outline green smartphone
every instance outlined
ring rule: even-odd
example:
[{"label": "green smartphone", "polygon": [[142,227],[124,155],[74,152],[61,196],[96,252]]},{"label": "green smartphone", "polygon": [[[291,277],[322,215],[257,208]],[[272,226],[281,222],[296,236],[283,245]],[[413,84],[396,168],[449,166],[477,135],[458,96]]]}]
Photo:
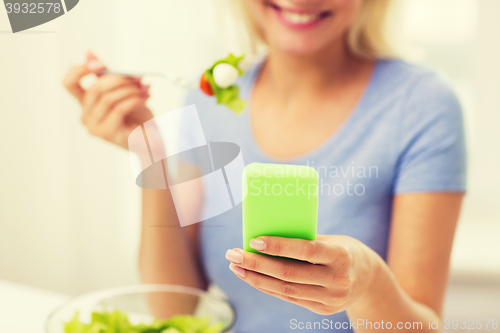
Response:
[{"label": "green smartphone", "polygon": [[258,253],[260,252],[249,247],[250,239],[261,236],[276,236],[292,238],[300,238],[308,240],[315,240],[317,231],[319,177],[317,171],[313,168],[308,166],[284,164],[270,164],[254,163],[246,166],[242,177],[244,199],[242,205],[243,229],[243,250]]}]

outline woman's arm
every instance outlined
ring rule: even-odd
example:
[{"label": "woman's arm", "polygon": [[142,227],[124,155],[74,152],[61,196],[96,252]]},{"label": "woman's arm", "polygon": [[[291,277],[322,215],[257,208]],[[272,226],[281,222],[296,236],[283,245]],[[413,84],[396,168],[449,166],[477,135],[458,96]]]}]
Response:
[{"label": "woman's arm", "polygon": [[197,241],[198,224],[184,227],[180,227],[170,190],[159,190],[143,189],[142,205],[143,203],[141,242],[139,256],[139,265],[141,278],[144,283],[158,283],[183,285],[206,290],[207,284],[198,262],[199,257]]},{"label": "woman's arm", "polygon": [[[68,90],[82,105],[82,122],[90,133],[125,149],[129,148],[129,135],[136,128],[152,118],[154,118],[145,101],[149,98],[148,87],[141,84],[139,79],[109,75],[99,76],[95,74],[107,68],[93,54],[89,53],[87,62],[73,67],[64,78],[64,85]],[[139,262],[141,278],[146,283],[160,283],[179,284],[204,289],[207,283],[198,264],[197,235],[197,224],[181,228],[178,219],[169,187],[165,190],[156,190],[144,189],[142,199],[143,203],[141,240]],[[188,220],[196,218],[201,202],[201,187],[179,201],[184,204],[178,210],[182,210]],[[168,317],[168,307],[164,300],[158,298],[159,306],[155,306],[155,300],[151,299],[152,308],[159,317]],[[185,177],[196,178],[197,168],[193,165],[179,165],[179,172]],[[97,81],[86,91],[80,84],[80,80],[87,75],[95,75]],[[181,310],[177,302],[172,311],[181,311],[189,313],[189,307],[185,301]],[[139,159],[149,162],[149,154]],[[163,142],[156,142],[158,147],[163,147]],[[149,137],[148,146],[152,139],[162,136]],[[164,314],[157,313],[160,309]]]},{"label": "woman's arm", "polygon": [[[184,197],[177,201],[179,211],[176,211],[170,190],[167,185],[167,189],[143,189],[142,206],[142,227],[139,257],[139,266],[141,278],[144,283],[182,285],[202,289],[207,289],[207,282],[199,263],[198,232],[198,224],[180,227],[178,214],[183,214],[186,219],[190,220],[196,218],[201,204],[201,197],[196,195],[201,193],[201,189],[195,190],[191,193],[176,193]],[[151,312],[158,318],[168,318],[177,314],[192,314],[197,302],[197,298],[187,298],[181,295],[177,299],[172,293],[166,297],[152,294],[148,298],[148,302]],[[186,178],[189,172],[196,179],[199,172],[195,166],[181,163],[179,170]]]},{"label": "woman's arm", "polygon": [[[423,322],[423,331],[429,331],[428,321],[435,322],[441,315],[444,295],[447,283],[449,262],[453,239],[463,197],[463,193],[424,193],[399,195],[394,198],[393,212],[387,265],[380,259],[376,260],[375,270],[376,274],[372,274],[366,294],[362,297],[351,307],[347,309],[348,316],[354,321],[358,319],[375,322],[382,320],[392,322],[394,328],[398,322]],[[357,332],[372,332],[364,326],[358,327]]]},{"label": "woman's arm", "polygon": [[357,332],[374,332],[382,329],[363,325],[367,322],[391,324],[393,330],[400,322],[423,323],[418,331],[429,331],[429,320],[434,321],[440,316],[447,275],[452,242],[463,195],[459,193],[425,193],[400,195],[394,199],[392,227],[389,248],[388,265],[371,249],[357,240],[346,236],[319,236],[316,241],[265,236],[251,241],[251,246],[264,253],[303,260],[292,261],[246,252],[239,249],[229,250],[226,257],[231,261],[230,267],[237,276],[263,292],[307,308],[317,313],[328,315],[346,310],[353,323],[360,324],[352,327]]}]

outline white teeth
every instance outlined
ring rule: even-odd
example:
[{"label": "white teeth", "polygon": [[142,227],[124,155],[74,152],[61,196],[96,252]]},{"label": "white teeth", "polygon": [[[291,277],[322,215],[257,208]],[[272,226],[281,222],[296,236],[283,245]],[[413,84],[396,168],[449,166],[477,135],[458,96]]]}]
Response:
[{"label": "white teeth", "polygon": [[306,24],[314,21],[318,19],[320,15],[304,14],[300,14],[292,12],[289,12],[285,10],[282,10],[281,13],[284,18],[289,21],[296,24]]}]

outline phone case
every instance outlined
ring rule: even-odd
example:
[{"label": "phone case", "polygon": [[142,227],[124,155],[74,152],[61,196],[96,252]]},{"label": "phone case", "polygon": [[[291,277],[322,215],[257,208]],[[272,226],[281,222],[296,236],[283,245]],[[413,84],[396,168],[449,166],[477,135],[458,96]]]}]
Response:
[{"label": "phone case", "polygon": [[318,174],[316,170],[307,166],[283,164],[268,164],[254,163],[246,166],[243,175],[243,192],[245,198],[242,205],[243,227],[243,250],[252,252],[261,253],[249,247],[249,243],[252,238],[263,236],[276,236],[312,240],[316,239],[318,207]]}]

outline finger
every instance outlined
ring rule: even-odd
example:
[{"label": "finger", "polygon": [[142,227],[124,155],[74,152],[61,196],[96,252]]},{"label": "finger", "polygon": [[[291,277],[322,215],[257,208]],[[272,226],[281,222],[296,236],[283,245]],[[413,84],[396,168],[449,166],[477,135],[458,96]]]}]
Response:
[{"label": "finger", "polygon": [[[303,284],[285,281],[269,276],[249,270],[245,270],[244,276],[240,276],[238,272],[234,272],[246,282],[255,288],[259,288],[274,292],[282,295],[295,298],[320,302],[322,303],[327,301],[327,296],[326,288],[316,285]],[[230,264],[230,269],[234,271],[240,265]]]},{"label": "finger", "polygon": [[315,313],[322,315],[330,315],[335,313],[336,311],[322,303],[313,301],[299,299],[283,295],[270,291],[263,289],[255,288],[267,294],[283,300],[301,306],[310,310]]},{"label": "finger", "polygon": [[[144,105],[145,97],[133,95],[117,103],[114,107],[102,121],[96,130],[103,135],[99,135],[107,140],[118,139],[124,139],[118,137],[124,133],[120,133],[126,128],[125,118],[131,113]],[[128,135],[127,133],[124,134]]]},{"label": "finger", "polygon": [[84,96],[82,100],[82,104],[84,112],[81,116],[86,120],[91,119],[95,107],[101,98],[106,94],[114,90],[125,86],[131,84],[138,84],[136,80],[129,78],[117,76],[107,76],[100,77],[88,90]]},{"label": "finger", "polygon": [[114,89],[130,84],[137,84],[139,87],[139,83],[135,80],[131,78],[113,75],[103,75],[89,88],[86,95],[84,96],[83,103],[84,108],[92,108],[95,103],[102,97],[102,95]]},{"label": "finger", "polygon": [[93,72],[87,67],[86,63],[81,65],[78,65],[71,68],[63,79],[63,84],[68,91],[81,102],[83,97],[86,91],[81,87],[80,82],[81,78]]},{"label": "finger", "polygon": [[88,50],[87,55],[87,66],[93,73],[97,74],[102,71],[106,70],[106,66],[101,62],[95,54]]},{"label": "finger", "polygon": [[260,252],[272,255],[296,259],[316,264],[325,264],[332,263],[335,259],[335,246],[330,243],[320,240],[307,240],[295,238],[289,238],[269,236],[261,236],[250,241],[250,247],[251,247]]},{"label": "finger", "polygon": [[94,110],[91,115],[92,119],[88,119],[90,123],[96,124],[103,120],[104,117],[113,109],[115,105],[124,100],[132,96],[136,95],[139,97],[144,94],[145,98],[146,96],[144,90],[138,87],[136,84],[131,83],[115,89],[103,95],[99,100],[95,106]]},{"label": "finger", "polygon": [[283,258],[276,258],[262,255],[250,252],[246,252],[238,249],[227,250],[226,258],[244,269],[267,275],[284,281],[315,285],[326,285],[329,279],[324,265],[315,265],[305,262],[291,260]]},{"label": "finger", "polygon": [[89,50],[87,53],[87,62],[93,61],[94,60],[98,60],[98,58],[93,52]]},{"label": "finger", "polygon": [[[275,291],[266,289],[263,287],[258,285],[256,286],[248,282],[248,276],[250,276],[252,272],[246,272],[245,276],[240,276],[241,272],[238,273],[238,266],[234,264],[230,264],[229,268],[241,279],[253,286],[255,288],[267,294],[278,298],[288,302],[296,304],[309,309],[314,312],[319,313],[324,307],[323,303],[307,299],[303,299],[299,297],[285,294],[279,293]],[[257,272],[252,274],[258,274]]]}]

